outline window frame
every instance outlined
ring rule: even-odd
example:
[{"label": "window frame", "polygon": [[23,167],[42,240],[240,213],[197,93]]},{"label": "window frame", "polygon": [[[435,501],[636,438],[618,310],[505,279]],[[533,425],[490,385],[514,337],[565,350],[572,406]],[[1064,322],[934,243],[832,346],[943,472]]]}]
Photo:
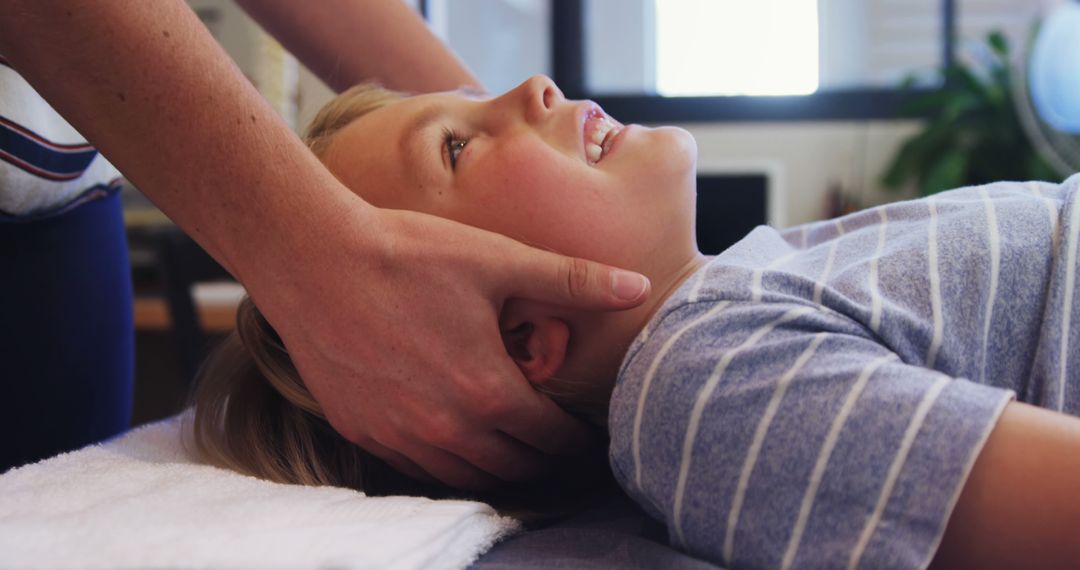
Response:
[{"label": "window frame", "polygon": [[[584,0],[551,0],[550,27],[552,77],[569,99],[593,99],[608,112],[626,122],[656,123],[667,122],[724,122],[911,119],[920,116],[902,113],[903,106],[912,99],[940,90],[936,88],[872,88],[832,89],[805,95],[783,96],[715,96],[669,97],[657,95],[606,95],[588,92],[585,80],[585,21]],[[941,0],[942,38],[941,65],[943,69],[951,67],[956,60],[957,0]],[[428,0],[417,0],[418,10],[425,19],[429,17]]]},{"label": "window frame", "polygon": [[[901,119],[913,117],[902,113],[904,104],[914,98],[936,91],[936,88],[916,88],[908,90],[897,88],[871,88],[833,89],[806,95],[782,96],[724,96],[668,97],[657,95],[606,95],[588,92],[585,80],[585,23],[584,0],[551,0],[551,50],[552,77],[569,98],[594,100],[610,113],[627,122],[657,123],[662,122],[716,122]],[[941,0],[942,36],[942,68],[949,68],[955,60],[956,14],[956,0]]]}]

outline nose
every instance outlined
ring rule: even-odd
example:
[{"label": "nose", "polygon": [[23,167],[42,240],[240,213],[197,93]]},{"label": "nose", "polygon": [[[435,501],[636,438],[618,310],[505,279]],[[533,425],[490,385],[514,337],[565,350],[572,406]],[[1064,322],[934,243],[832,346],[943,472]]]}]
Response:
[{"label": "nose", "polygon": [[523,114],[526,121],[532,124],[541,123],[564,97],[561,91],[550,78],[542,75],[537,75],[529,78],[513,89],[500,97],[505,106]]}]

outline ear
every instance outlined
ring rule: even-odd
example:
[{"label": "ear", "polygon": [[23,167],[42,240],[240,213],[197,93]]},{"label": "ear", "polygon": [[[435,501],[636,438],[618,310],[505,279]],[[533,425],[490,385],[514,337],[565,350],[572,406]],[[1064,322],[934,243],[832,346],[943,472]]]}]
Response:
[{"label": "ear", "polygon": [[569,339],[569,327],[563,320],[548,316],[535,316],[528,320],[521,320],[512,328],[503,331],[503,340],[509,354],[529,382],[535,384],[542,384],[549,380],[557,373],[564,363]]}]

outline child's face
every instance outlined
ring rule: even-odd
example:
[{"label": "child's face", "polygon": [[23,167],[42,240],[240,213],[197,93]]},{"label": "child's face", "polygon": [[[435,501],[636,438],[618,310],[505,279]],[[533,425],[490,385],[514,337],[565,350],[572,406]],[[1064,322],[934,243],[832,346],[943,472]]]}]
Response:
[{"label": "child's face", "polygon": [[651,129],[632,124],[602,146],[609,150],[598,161],[590,160],[586,143],[604,115],[592,101],[568,101],[547,77],[534,77],[498,98],[471,97],[456,92],[414,96],[367,114],[338,132],[323,158],[331,171],[346,185],[376,207],[421,211],[493,231],[540,247],[641,272],[654,279],[667,268],[664,259],[682,259],[697,252],[693,235],[695,144],[688,132],[670,127]]}]

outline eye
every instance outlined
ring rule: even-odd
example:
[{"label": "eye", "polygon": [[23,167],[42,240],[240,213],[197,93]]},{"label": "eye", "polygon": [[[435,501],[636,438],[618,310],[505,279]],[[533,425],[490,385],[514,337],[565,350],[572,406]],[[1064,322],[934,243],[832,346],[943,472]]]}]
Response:
[{"label": "eye", "polygon": [[452,170],[456,169],[458,157],[468,143],[468,139],[457,134],[453,131],[449,129],[444,129],[444,146],[446,150],[450,165]]}]

